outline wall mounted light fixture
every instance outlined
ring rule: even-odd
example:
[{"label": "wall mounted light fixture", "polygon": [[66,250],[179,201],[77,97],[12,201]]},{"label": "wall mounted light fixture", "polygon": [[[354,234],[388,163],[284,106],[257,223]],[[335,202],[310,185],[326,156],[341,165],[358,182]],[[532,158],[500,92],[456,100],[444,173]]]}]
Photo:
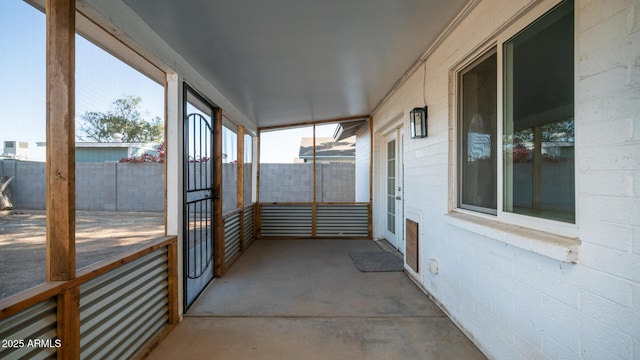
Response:
[{"label": "wall mounted light fixture", "polygon": [[427,136],[427,113],[428,107],[427,106],[423,107],[418,107],[413,109],[410,113],[410,130],[412,139],[423,138]]}]

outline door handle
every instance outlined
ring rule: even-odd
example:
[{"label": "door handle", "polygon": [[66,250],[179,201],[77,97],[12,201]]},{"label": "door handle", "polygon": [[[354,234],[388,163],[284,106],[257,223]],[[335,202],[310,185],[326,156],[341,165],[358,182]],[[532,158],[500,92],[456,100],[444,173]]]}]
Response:
[{"label": "door handle", "polygon": [[397,200],[401,200],[401,196],[396,196],[395,199]]}]

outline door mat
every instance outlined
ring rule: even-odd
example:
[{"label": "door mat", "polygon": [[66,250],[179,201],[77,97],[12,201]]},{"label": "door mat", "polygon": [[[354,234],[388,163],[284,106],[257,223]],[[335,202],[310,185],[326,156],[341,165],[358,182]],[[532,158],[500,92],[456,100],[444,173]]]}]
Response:
[{"label": "door mat", "polygon": [[369,251],[365,252],[353,252],[349,253],[356,267],[362,272],[384,272],[403,271],[404,267],[403,259],[400,258],[391,253],[384,251]]}]

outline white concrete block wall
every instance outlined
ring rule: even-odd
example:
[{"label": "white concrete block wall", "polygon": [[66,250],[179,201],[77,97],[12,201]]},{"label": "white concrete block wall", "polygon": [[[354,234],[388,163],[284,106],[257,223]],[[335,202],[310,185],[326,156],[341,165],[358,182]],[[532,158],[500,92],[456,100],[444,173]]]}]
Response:
[{"label": "white concrete block wall", "polygon": [[[576,82],[575,90],[577,219],[578,235],[581,241],[578,264],[572,264],[552,259],[464,229],[450,219],[450,173],[454,173],[451,139],[455,140],[455,127],[450,118],[451,95],[455,90],[450,80],[450,70],[487,40],[530,2],[522,0],[496,0],[479,2],[426,61],[426,81],[422,66],[373,115],[375,139],[374,148],[374,219],[380,219],[383,194],[384,145],[381,135],[388,121],[404,112],[403,125],[407,133],[409,110],[423,103],[423,86],[429,107],[429,137],[421,140],[406,139],[404,149],[405,187],[405,211],[420,212],[423,220],[420,226],[420,273],[412,274],[491,359],[640,359],[640,3],[636,0],[575,0]],[[429,259],[438,260],[439,274],[428,273]],[[379,236],[385,225],[378,220],[374,224],[374,234]],[[549,6],[553,2],[539,1],[534,6]]]}]

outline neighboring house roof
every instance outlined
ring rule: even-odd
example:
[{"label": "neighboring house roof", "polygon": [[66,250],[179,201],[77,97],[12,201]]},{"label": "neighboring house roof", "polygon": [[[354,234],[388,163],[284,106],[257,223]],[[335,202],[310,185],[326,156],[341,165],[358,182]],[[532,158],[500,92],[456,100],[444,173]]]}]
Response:
[{"label": "neighboring house roof", "polygon": [[157,146],[161,144],[160,142],[154,142],[134,143],[112,142],[76,142],[75,145],[76,148],[137,148],[154,150]]},{"label": "neighboring house roof", "polygon": [[353,120],[345,121],[338,123],[333,138],[337,141],[343,140],[356,135],[356,134],[360,129],[363,125],[367,124],[368,119],[360,119],[358,120]]},{"label": "neighboring house roof", "polygon": [[[355,159],[355,137],[348,138],[340,141],[336,141],[331,137],[318,137],[316,140],[316,159],[324,159],[328,160],[335,159]],[[313,137],[303,137],[301,140],[301,144],[299,154],[299,158],[304,159],[313,159]]]}]

